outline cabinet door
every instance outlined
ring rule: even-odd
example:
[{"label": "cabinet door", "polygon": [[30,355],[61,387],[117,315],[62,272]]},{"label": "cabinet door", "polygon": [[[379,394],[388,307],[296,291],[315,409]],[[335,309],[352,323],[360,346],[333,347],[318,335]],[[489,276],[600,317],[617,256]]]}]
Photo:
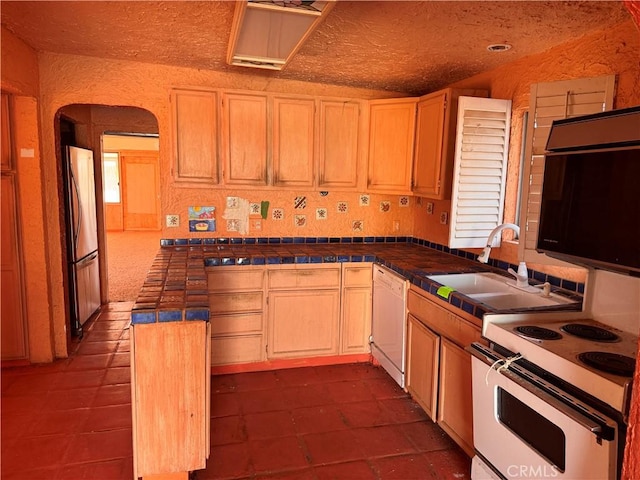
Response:
[{"label": "cabinet door", "polygon": [[314,183],[314,154],[315,104],[313,100],[274,97],[273,105],[273,184],[277,186],[300,187],[311,187]]},{"label": "cabinet door", "polygon": [[473,455],[473,418],[471,363],[471,355],[455,344],[446,339],[442,339],[441,349],[440,382],[438,412],[438,423],[469,455]]},{"label": "cabinet door", "polygon": [[332,290],[286,291],[269,292],[268,323],[269,338],[267,351],[269,358],[304,357],[338,354],[338,333],[340,298],[340,292],[337,288]]},{"label": "cabinet door", "polygon": [[268,146],[267,137],[267,97],[263,95],[257,95],[224,93],[222,97],[223,108],[222,125],[222,150],[224,169],[224,180],[226,185],[244,185],[263,186],[268,184],[267,171]]},{"label": "cabinet door", "polygon": [[23,303],[23,294],[20,265],[16,200],[14,178],[12,174],[2,174],[0,191],[1,197],[1,277],[0,281],[1,293],[1,352],[2,360],[27,359],[27,345]]},{"label": "cabinet door", "polygon": [[408,315],[408,337],[407,388],[412,397],[419,403],[432,420],[436,420],[438,393],[440,345],[440,337],[425,326],[413,316]]},{"label": "cabinet door", "polygon": [[176,158],[176,170],[175,177],[177,181],[183,181],[200,183],[217,184],[219,180],[218,172],[217,117],[218,104],[216,92],[181,90],[173,90],[172,95],[173,119],[174,151]]},{"label": "cabinet door", "polygon": [[370,120],[368,170],[368,179],[367,186],[370,191],[394,193],[410,193],[415,126],[416,98],[407,99],[381,100],[370,102]]},{"label": "cabinet door", "polygon": [[444,180],[443,138],[445,123],[445,112],[447,96],[445,91],[426,97],[417,104],[416,144],[414,158],[413,193],[434,198],[441,198],[442,184]]},{"label": "cabinet door", "polygon": [[343,289],[342,298],[342,328],[341,353],[361,353],[370,351],[369,341],[369,337],[371,333],[371,312],[372,308],[371,297],[371,288],[361,287],[347,287]]},{"label": "cabinet door", "polygon": [[358,141],[360,106],[357,102],[320,101],[319,148],[319,170],[318,187],[331,188],[356,188],[358,184],[357,179],[358,161]]}]

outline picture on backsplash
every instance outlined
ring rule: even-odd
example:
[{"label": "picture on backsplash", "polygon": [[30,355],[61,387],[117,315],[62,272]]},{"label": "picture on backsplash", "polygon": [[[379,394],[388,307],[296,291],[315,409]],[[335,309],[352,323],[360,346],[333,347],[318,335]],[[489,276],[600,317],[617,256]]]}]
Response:
[{"label": "picture on backsplash", "polygon": [[189,230],[191,232],[216,232],[215,207],[211,206],[193,206],[188,208]]}]

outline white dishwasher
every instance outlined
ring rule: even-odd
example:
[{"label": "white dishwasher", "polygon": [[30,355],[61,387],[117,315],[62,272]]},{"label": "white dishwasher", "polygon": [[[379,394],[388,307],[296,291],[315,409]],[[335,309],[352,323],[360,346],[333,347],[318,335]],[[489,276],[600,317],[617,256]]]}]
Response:
[{"label": "white dishwasher", "polygon": [[373,300],[371,345],[372,355],[399,385],[404,389],[405,383],[405,350],[406,328],[406,303],[407,281],[389,269],[379,265],[373,265]]}]

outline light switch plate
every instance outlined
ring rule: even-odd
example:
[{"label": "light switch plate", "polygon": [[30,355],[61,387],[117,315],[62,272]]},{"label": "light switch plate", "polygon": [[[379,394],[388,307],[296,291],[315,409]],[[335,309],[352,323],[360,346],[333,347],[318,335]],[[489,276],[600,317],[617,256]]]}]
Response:
[{"label": "light switch plate", "polygon": [[179,221],[179,215],[166,215],[166,226],[169,227],[178,227],[180,222]]},{"label": "light switch plate", "polygon": [[427,214],[433,214],[434,212],[434,203],[432,202],[427,202],[426,205]]}]

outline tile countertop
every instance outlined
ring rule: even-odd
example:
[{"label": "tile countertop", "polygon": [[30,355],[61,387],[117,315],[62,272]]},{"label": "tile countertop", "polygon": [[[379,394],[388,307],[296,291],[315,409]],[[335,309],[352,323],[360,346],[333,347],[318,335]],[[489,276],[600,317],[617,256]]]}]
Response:
[{"label": "tile countertop", "polygon": [[[297,243],[275,244],[190,244],[179,241],[163,241],[136,301],[131,316],[133,324],[191,320],[209,321],[209,312],[206,267],[237,265],[239,269],[245,265],[308,264],[353,262],[377,262],[395,271],[433,296],[441,285],[426,278],[426,275],[491,271],[506,275],[506,270],[486,265],[469,258],[474,258],[470,253],[459,251],[458,255],[419,245],[410,239],[405,242],[391,243],[340,243],[318,244]],[[448,299],[438,298],[480,319],[488,312],[512,312],[515,310],[496,310],[472,300],[464,295],[454,291]],[[560,279],[549,277],[553,292],[575,299],[575,303],[564,305],[562,309],[577,310],[581,308],[583,285],[567,282],[576,289],[560,288]],[[544,281],[537,272],[530,271],[530,283],[535,284]],[[547,307],[526,310],[550,310]],[[515,269],[516,265],[507,265]]]}]

